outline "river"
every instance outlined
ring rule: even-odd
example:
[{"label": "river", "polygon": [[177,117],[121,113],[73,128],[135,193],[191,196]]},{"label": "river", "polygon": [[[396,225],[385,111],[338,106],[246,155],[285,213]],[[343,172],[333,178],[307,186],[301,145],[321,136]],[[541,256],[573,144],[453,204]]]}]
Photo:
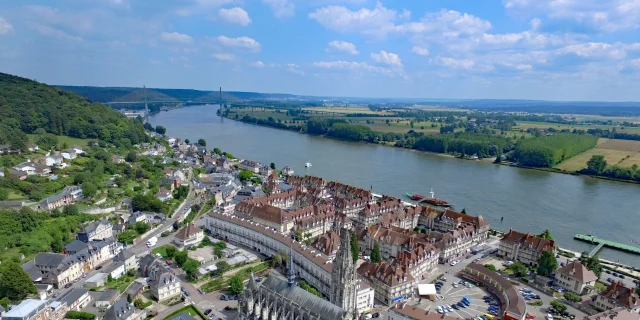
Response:
[{"label": "river", "polygon": [[[437,196],[453,203],[457,212],[465,208],[469,215],[483,215],[494,229],[507,231],[511,228],[523,232],[539,233],[547,227],[561,247],[578,251],[589,250],[594,246],[572,239],[575,233],[591,234],[606,239],[628,244],[639,241],[638,224],[640,220],[640,185],[497,165],[480,161],[461,160],[445,156],[363,143],[347,142],[254,125],[221,118],[216,115],[217,106],[208,105],[177,109],[152,115],[149,119],[150,124],[165,126],[169,136],[187,138],[194,142],[201,138],[206,140],[208,148],[217,147],[239,158],[254,160],[267,164],[274,162],[278,168],[289,166],[298,174],[309,174],[366,188],[372,187],[375,192],[403,198],[406,191],[427,194],[432,187]],[[640,265],[640,257],[606,248],[599,254],[603,258],[635,266]],[[312,162],[312,167],[304,168],[305,162]]]}]

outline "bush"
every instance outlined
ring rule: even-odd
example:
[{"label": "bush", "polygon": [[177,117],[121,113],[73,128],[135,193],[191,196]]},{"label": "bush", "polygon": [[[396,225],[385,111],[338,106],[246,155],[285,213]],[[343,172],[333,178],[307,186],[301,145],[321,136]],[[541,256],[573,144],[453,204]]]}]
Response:
[{"label": "bush", "polygon": [[582,300],[582,298],[578,295],[572,292],[568,291],[564,293],[563,296],[566,300],[573,302],[581,302]]},{"label": "bush", "polygon": [[556,300],[554,300],[550,302],[551,306],[557,311],[561,313],[566,311],[567,310],[567,306],[563,304]]},{"label": "bush", "polygon": [[530,301],[532,302],[528,302],[527,304],[533,306],[542,306],[543,304],[543,302],[541,301]]},{"label": "bush", "polygon": [[496,271],[497,271],[496,267],[492,264],[485,264],[484,267],[490,270],[495,272]]},{"label": "bush", "polygon": [[65,318],[70,319],[95,319],[96,317],[94,314],[86,312],[74,311],[70,311],[66,313]]}]

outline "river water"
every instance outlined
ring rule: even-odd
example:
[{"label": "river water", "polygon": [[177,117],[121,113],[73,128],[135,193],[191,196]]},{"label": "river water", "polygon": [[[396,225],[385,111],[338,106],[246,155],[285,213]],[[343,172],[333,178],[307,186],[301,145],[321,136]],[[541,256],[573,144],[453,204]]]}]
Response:
[{"label": "river water", "polygon": [[[427,194],[432,187],[437,196],[453,203],[457,212],[465,208],[467,214],[484,216],[495,229],[507,231],[511,228],[523,232],[539,233],[547,227],[561,247],[578,251],[589,250],[594,246],[572,239],[576,233],[591,234],[602,238],[638,246],[640,215],[640,185],[503,166],[479,161],[462,160],[434,154],[361,143],[347,142],[243,123],[216,116],[217,106],[208,105],[177,109],[152,115],[149,120],[150,124],[166,126],[168,135],[193,140],[204,138],[209,148],[217,147],[239,158],[254,160],[267,164],[274,162],[278,167],[291,166],[297,174],[309,174],[366,188],[372,187],[375,192],[404,198],[405,192]],[[603,258],[636,266],[640,265],[640,257],[605,248],[599,255]],[[312,162],[312,167],[304,168],[305,162]]]}]

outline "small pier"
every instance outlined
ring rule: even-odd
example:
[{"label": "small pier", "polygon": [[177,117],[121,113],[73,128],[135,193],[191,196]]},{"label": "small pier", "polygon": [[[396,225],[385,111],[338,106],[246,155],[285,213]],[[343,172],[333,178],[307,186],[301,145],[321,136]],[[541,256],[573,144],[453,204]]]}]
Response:
[{"label": "small pier", "polygon": [[602,249],[602,247],[606,247],[626,252],[640,255],[640,248],[629,245],[623,244],[616,242],[595,237],[590,235],[576,234],[574,237],[574,239],[598,245],[591,251],[590,256],[592,256],[596,253]]}]

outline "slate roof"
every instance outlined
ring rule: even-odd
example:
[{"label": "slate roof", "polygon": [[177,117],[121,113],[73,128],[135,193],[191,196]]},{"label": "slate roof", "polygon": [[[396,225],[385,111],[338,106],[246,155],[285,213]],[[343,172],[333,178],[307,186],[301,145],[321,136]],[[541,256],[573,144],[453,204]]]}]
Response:
[{"label": "slate roof", "polygon": [[116,259],[120,261],[124,261],[136,255],[129,249],[123,249],[125,250],[121,250],[116,257]]},{"label": "slate roof", "polygon": [[73,253],[81,251],[84,249],[88,249],[88,244],[84,242],[78,240],[74,240],[65,246],[65,252],[69,253]]},{"label": "slate roof", "polygon": [[272,272],[260,285],[259,289],[263,287],[267,288],[281,295],[288,300],[292,301],[299,306],[310,311],[324,320],[331,320],[340,319],[348,312],[343,309],[297,286],[289,286],[287,280]]},{"label": "slate roof", "polygon": [[189,239],[191,235],[196,234],[202,232],[202,229],[201,229],[194,224],[189,222],[186,226],[181,229],[176,233],[175,238],[183,240]]},{"label": "slate roof", "polygon": [[565,266],[557,269],[556,273],[563,274],[581,282],[587,282],[596,281],[598,278],[593,271],[588,270],[584,265],[577,260],[573,260],[575,261],[570,262]]},{"label": "slate roof", "polygon": [[121,293],[117,290],[112,289],[104,291],[97,299],[96,297],[96,301],[110,301],[115,297],[119,296],[120,294]]},{"label": "slate roof", "polygon": [[99,226],[103,224],[107,225],[111,224],[106,219],[102,219],[102,220],[97,221],[88,225],[83,228],[80,232],[85,233],[89,233],[94,232],[97,228]]},{"label": "slate roof", "polygon": [[71,306],[77,301],[84,295],[88,293],[89,289],[79,288],[75,288],[66,293],[65,295],[57,299],[57,301],[63,302],[67,303],[68,306]]},{"label": "slate roof", "polygon": [[126,299],[121,299],[117,301],[108,309],[103,318],[103,320],[126,320],[138,309],[133,306],[129,304]]}]

